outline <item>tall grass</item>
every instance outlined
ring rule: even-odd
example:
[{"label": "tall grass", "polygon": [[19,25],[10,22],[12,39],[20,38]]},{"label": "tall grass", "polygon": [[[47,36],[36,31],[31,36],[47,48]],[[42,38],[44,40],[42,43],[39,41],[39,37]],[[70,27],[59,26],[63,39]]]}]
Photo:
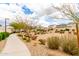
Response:
[{"label": "tall grass", "polygon": [[48,38],[47,43],[48,47],[51,49],[58,49],[60,44],[59,39],[58,37],[50,37],[52,38]]},{"label": "tall grass", "polygon": [[74,37],[73,39],[64,39],[61,41],[61,45],[60,45],[64,52],[65,52],[71,55],[79,55],[79,49],[77,45],[77,41]]},{"label": "tall grass", "polygon": [[75,56],[79,56],[79,49],[77,43],[77,39],[75,38],[66,38],[66,37],[58,39],[60,38],[57,37],[52,37],[47,39],[47,44],[50,49],[58,49],[58,51],[60,47],[61,48],[63,52],[64,52],[71,55]]}]

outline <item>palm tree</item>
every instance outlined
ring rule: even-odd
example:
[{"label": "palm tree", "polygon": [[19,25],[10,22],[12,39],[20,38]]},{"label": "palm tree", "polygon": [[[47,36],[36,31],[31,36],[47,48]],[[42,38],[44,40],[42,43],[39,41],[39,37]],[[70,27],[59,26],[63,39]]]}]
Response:
[{"label": "palm tree", "polygon": [[78,45],[79,48],[79,31],[78,27],[79,21],[79,15],[77,11],[79,10],[76,10],[73,4],[67,4],[65,5],[60,6],[62,7],[57,7],[53,6],[53,8],[54,8],[62,14],[64,18],[61,18],[64,19],[66,18],[67,19],[73,20],[72,21],[77,25],[75,26],[76,28],[77,35]]}]

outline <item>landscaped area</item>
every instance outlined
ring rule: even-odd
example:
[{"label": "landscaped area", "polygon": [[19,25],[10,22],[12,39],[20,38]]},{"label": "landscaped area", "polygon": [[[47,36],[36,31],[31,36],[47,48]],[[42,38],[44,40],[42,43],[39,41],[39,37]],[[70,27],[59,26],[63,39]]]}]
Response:
[{"label": "landscaped area", "polygon": [[[40,57],[40,55],[44,56],[47,55],[51,56],[55,56],[59,55],[60,56],[65,55],[63,56],[67,55],[65,56],[74,55],[78,55],[79,51],[79,49],[77,47],[77,42],[76,35],[72,33],[71,34],[66,32],[67,33],[60,34],[62,33],[55,33],[53,30],[52,33],[48,32],[50,33],[42,34],[38,34],[34,35],[38,37],[37,38],[33,40],[33,38],[28,37],[30,36],[25,36],[24,33],[20,33],[17,35],[21,38],[22,42],[23,40],[24,42],[31,52],[32,55],[39,55]],[[70,35],[70,39],[69,37]],[[72,37],[73,35],[73,39]]]},{"label": "landscaped area", "polygon": [[[51,9],[47,8],[45,9],[45,11],[42,10],[41,14],[39,13],[35,15],[35,19],[34,16],[30,16],[30,15],[34,15],[34,14],[32,14],[33,12],[30,9],[27,9],[25,6],[25,5],[23,7],[21,6],[24,10],[23,11],[25,10],[26,11],[26,13],[28,13],[28,15],[27,14],[23,14],[23,13],[21,14],[19,13],[20,11],[18,12],[18,11],[16,11],[16,15],[15,18],[6,18],[5,17],[3,18],[3,17],[1,17],[1,21],[2,21],[2,19],[4,20],[4,23],[1,22],[1,25],[0,25],[0,55],[25,55],[25,56],[79,56],[79,26],[78,25],[79,25],[79,14],[78,14],[79,8],[76,7],[79,6],[79,4],[72,4],[71,2],[70,4],[64,4],[59,7],[57,7],[58,6],[52,5],[52,7],[49,7],[52,8],[52,11],[51,11]],[[44,22],[44,20],[47,20],[48,21],[49,19],[50,23],[51,23],[52,21],[50,21],[50,20],[56,19],[54,20],[55,21],[55,24],[49,24],[49,25],[47,25],[48,23],[47,24],[42,23],[42,22]],[[46,15],[44,17],[45,17],[44,20],[42,19],[43,16],[41,15],[43,13],[43,14],[46,13]],[[15,11],[15,10],[12,10],[11,12]],[[56,15],[52,15],[52,14],[56,14]],[[41,19],[41,23],[39,23]],[[14,4],[14,5],[17,5],[17,4]],[[66,20],[67,20],[67,23],[66,23]],[[58,23],[56,21],[59,21]],[[49,13],[50,10],[51,12]],[[27,15],[28,17],[25,16]],[[75,6],[75,8],[73,8]],[[27,10],[29,10],[29,12]],[[53,13],[52,11],[54,11]],[[50,14],[50,13],[52,13],[52,14]],[[9,17],[11,16],[9,15]],[[46,15],[48,15],[47,17]],[[40,19],[39,17],[41,17]],[[13,19],[15,20],[13,21]],[[60,20],[62,20],[62,22]],[[8,22],[10,22],[9,24]],[[13,8],[16,9],[16,8]],[[19,8],[17,9],[18,10]],[[9,12],[10,12],[10,9]],[[76,10],[74,11],[74,10]],[[31,14],[29,15],[29,14]],[[36,16],[36,15],[38,15]],[[38,16],[40,16],[38,17]],[[75,8],[76,8],[76,9]],[[18,13],[17,12],[18,12]],[[58,14],[57,13],[58,13]],[[50,14],[50,15],[49,14]],[[61,15],[60,15],[61,14]],[[13,16],[13,15],[12,15]],[[52,16],[51,15],[52,15]],[[58,15],[59,15],[59,16]],[[60,23],[59,22],[60,22]],[[62,23],[63,22],[63,23]]]}]

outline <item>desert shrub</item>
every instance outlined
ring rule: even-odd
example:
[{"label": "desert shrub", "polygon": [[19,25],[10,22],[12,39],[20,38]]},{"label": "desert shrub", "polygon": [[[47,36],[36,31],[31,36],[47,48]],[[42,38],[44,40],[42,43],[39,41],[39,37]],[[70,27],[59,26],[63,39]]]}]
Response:
[{"label": "desert shrub", "polygon": [[26,37],[30,37],[31,36],[27,34],[23,35]]},{"label": "desert shrub", "polygon": [[53,28],[49,28],[48,31],[55,30]]},{"label": "desert shrub", "polygon": [[5,39],[6,38],[10,35],[8,32],[1,32],[0,35],[0,41]]},{"label": "desert shrub", "polygon": [[26,37],[26,42],[30,42],[32,40],[28,37]]},{"label": "desert shrub", "polygon": [[36,40],[37,36],[36,35],[32,35],[34,36],[31,36],[32,40]]},{"label": "desert shrub", "polygon": [[18,34],[18,36],[22,37],[23,35],[22,34]]},{"label": "desert shrub", "polygon": [[23,40],[27,41],[25,42],[30,42],[32,40],[28,37],[23,37]]},{"label": "desert shrub", "polygon": [[55,33],[59,33],[59,32],[56,28]]},{"label": "desert shrub", "polygon": [[71,55],[79,55],[79,48],[77,46],[77,41],[74,40],[76,39],[69,39],[67,40],[63,40],[62,43],[61,47],[63,50],[65,52]]},{"label": "desert shrub", "polygon": [[61,29],[59,32],[62,34],[66,31]]},{"label": "desert shrub", "polygon": [[69,31],[71,29],[67,29],[66,27],[65,31]]},{"label": "desert shrub", "polygon": [[26,40],[26,37],[23,37],[23,40]]},{"label": "desert shrub", "polygon": [[72,29],[73,33],[75,30],[76,29]]},{"label": "desert shrub", "polygon": [[68,33],[71,34],[70,30]]},{"label": "desert shrub", "polygon": [[50,49],[58,49],[59,47],[59,42],[60,44],[59,39],[58,37],[52,37],[47,39],[47,44]]},{"label": "desert shrub", "polygon": [[46,30],[44,29],[42,29],[38,28],[40,29],[36,29],[37,34],[45,34],[46,32]]},{"label": "desert shrub", "polygon": [[40,43],[40,44],[45,45],[45,41],[46,43],[45,39],[39,39]]}]

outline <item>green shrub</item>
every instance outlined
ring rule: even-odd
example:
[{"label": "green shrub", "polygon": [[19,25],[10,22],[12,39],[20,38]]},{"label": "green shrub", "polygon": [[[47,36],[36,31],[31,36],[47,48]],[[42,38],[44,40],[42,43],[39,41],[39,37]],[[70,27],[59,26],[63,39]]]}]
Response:
[{"label": "green shrub", "polygon": [[3,40],[10,35],[8,32],[0,32],[0,40]]},{"label": "green shrub", "polygon": [[40,44],[45,45],[45,42],[47,42],[43,39],[39,39],[40,43]]},{"label": "green shrub", "polygon": [[0,34],[0,42],[2,39],[2,34]]},{"label": "green shrub", "polygon": [[77,41],[74,39],[70,39],[66,40],[63,40],[61,46],[61,47],[63,50],[65,52],[71,55],[79,55],[79,49],[77,45]]},{"label": "green shrub", "polygon": [[58,37],[50,37],[52,38],[48,38],[47,43],[47,44],[50,49],[58,49],[59,47],[59,42],[60,44],[59,39]]}]

